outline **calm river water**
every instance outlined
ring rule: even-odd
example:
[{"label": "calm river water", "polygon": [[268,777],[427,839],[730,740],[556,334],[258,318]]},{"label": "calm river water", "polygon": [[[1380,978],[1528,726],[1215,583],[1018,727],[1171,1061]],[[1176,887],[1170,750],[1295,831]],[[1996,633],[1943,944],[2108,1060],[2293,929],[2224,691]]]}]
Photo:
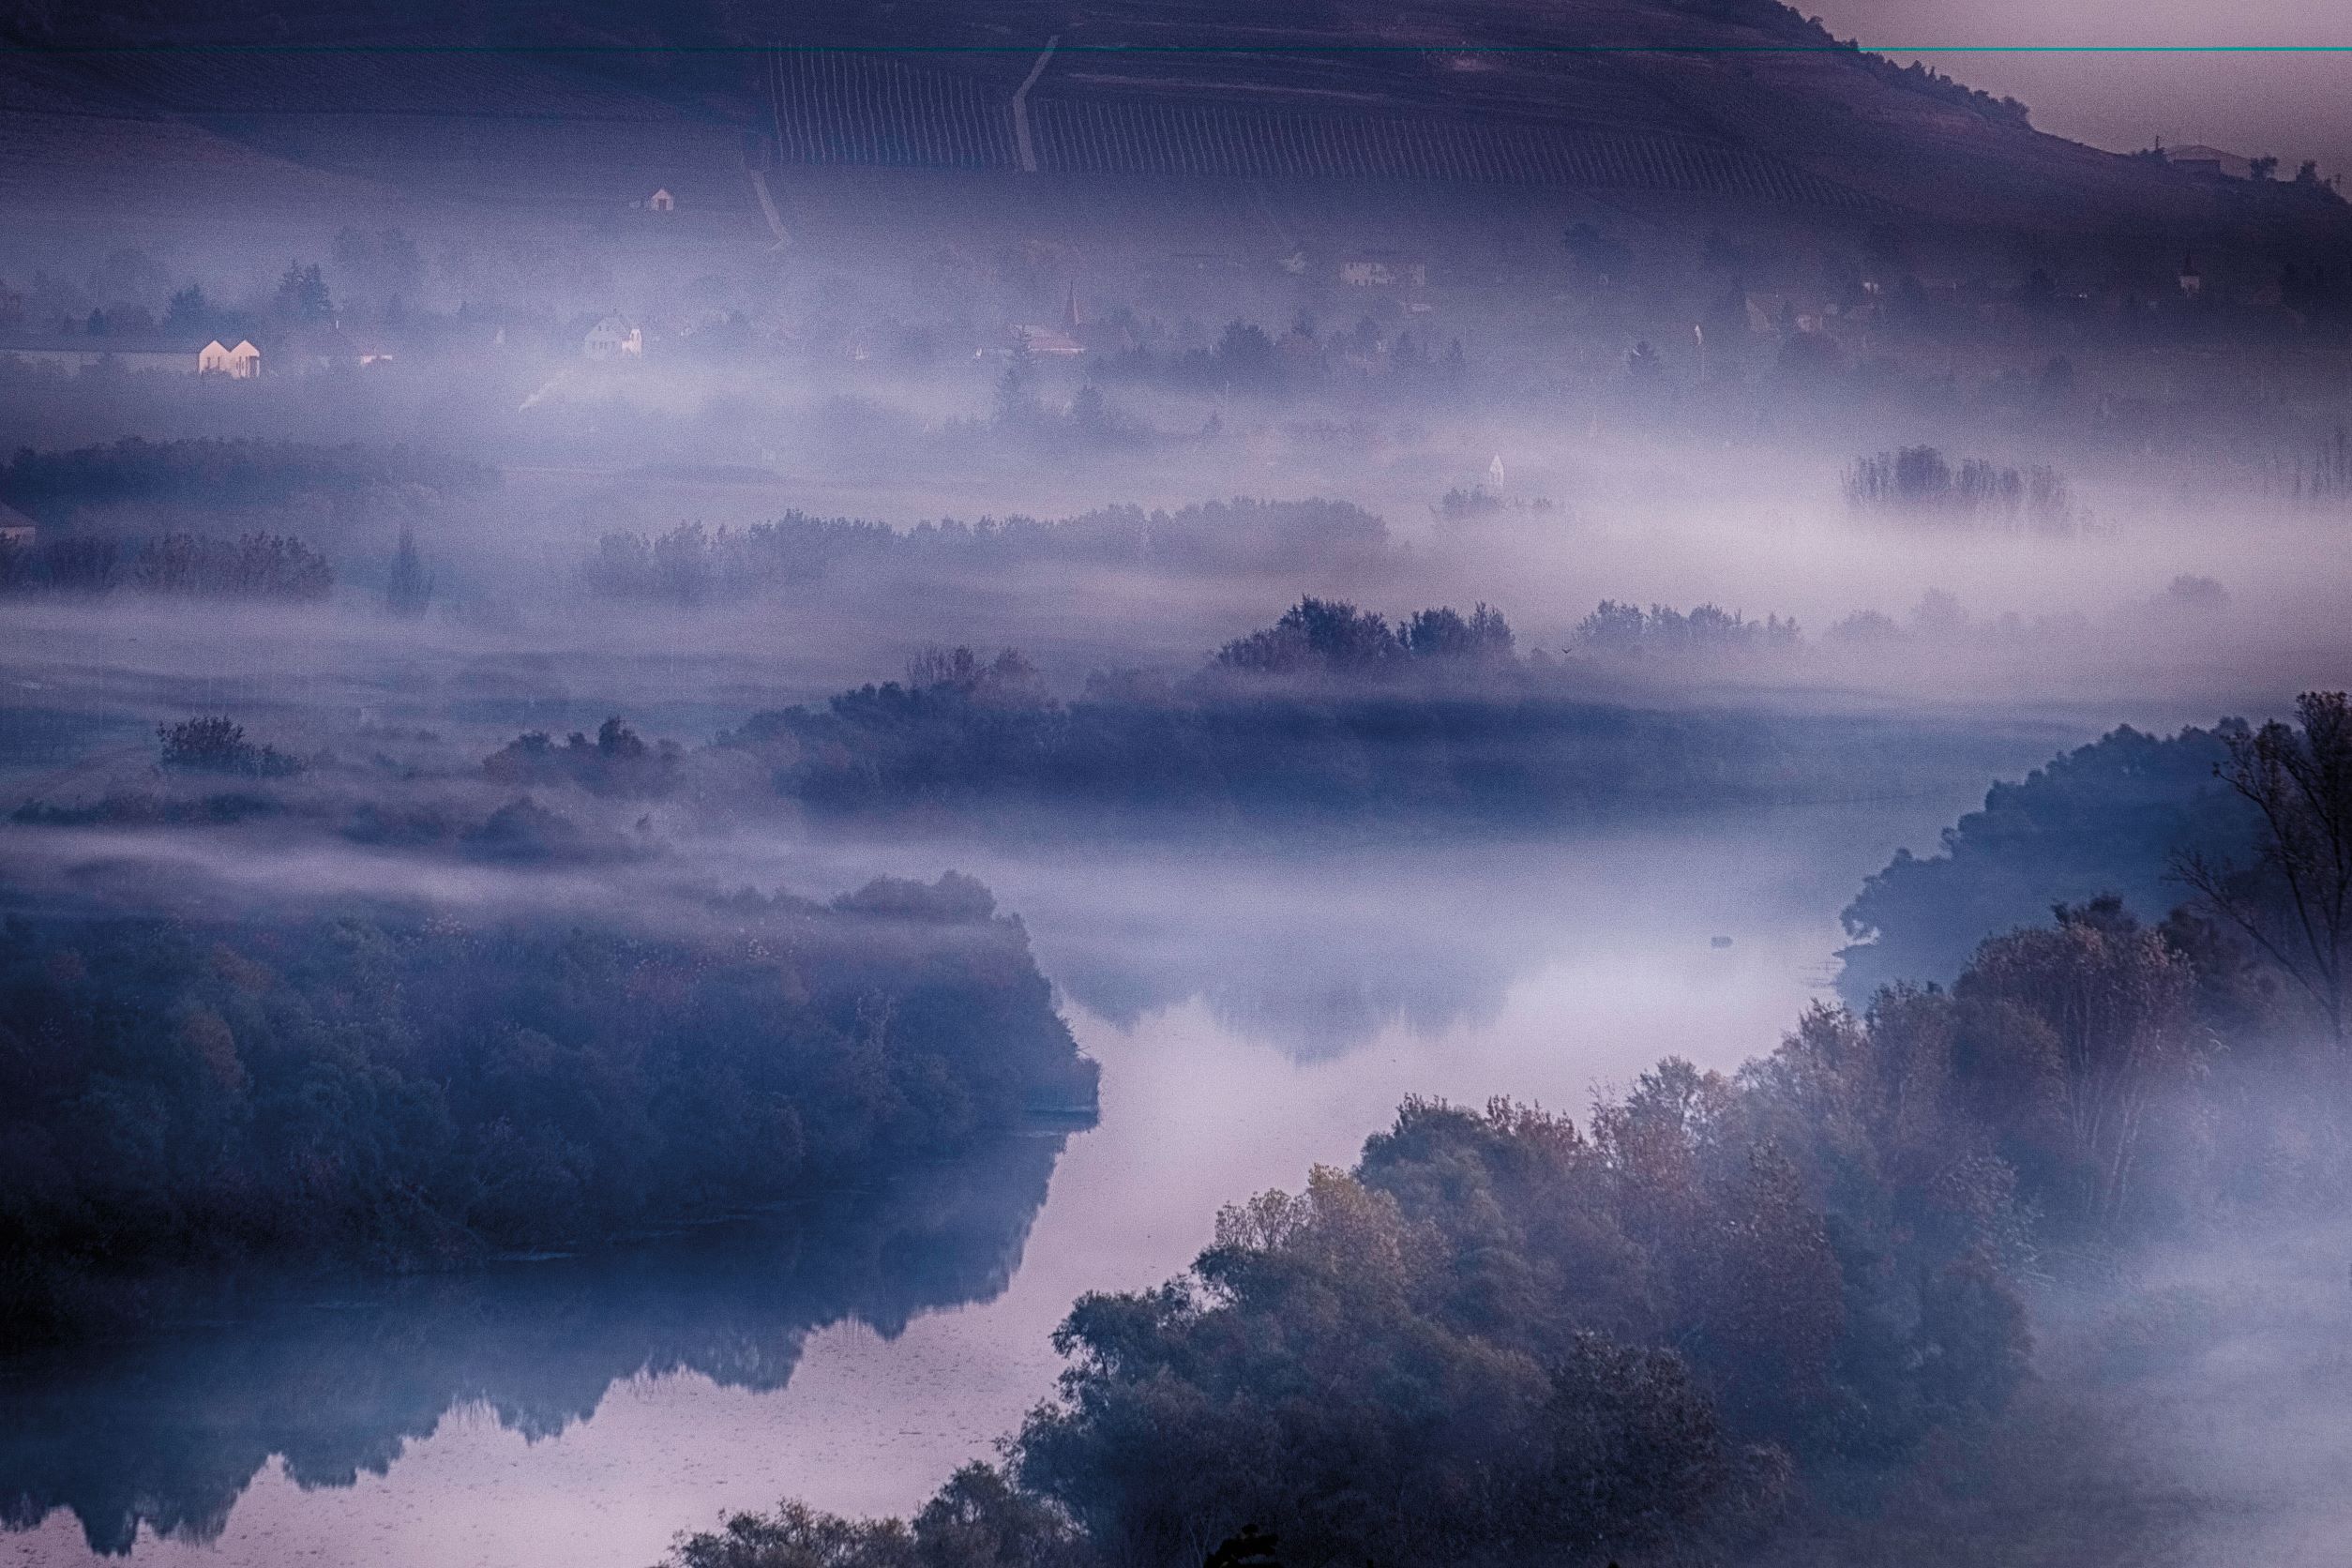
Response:
[{"label": "calm river water", "polygon": [[769,852],[776,878],[812,892],[954,867],[978,873],[1024,921],[1082,1045],[1103,1066],[1100,1124],[1018,1137],[971,1168],[916,1172],[891,1188],[612,1254],[309,1295],[0,1386],[0,1565],[117,1561],[226,1568],[356,1563],[644,1568],[678,1531],[792,1495],[848,1514],[906,1511],[1053,1389],[1050,1330],[1082,1290],[1140,1287],[1177,1272],[1210,1237],[1217,1207],[1271,1185],[1297,1186],[1314,1162],[1346,1163],[1410,1093],[1476,1102],[1501,1093],[1573,1110],[1668,1053],[1724,1068],[1766,1049],[1833,978],[1838,909],[1899,843],[1924,851],[1968,799],[1754,812],[1540,844],[1448,843],[1227,857],[1170,852],[980,853],[906,845]]}]

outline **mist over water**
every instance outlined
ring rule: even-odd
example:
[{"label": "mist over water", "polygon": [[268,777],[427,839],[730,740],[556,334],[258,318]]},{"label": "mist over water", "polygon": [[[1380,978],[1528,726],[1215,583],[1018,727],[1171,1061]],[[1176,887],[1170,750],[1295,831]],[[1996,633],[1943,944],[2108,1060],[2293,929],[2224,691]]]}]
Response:
[{"label": "mist over water", "polygon": [[2124,124],[2112,104],[2042,111],[1858,52],[1770,0],[1491,9],[805,7],[769,27],[735,8],[314,3],[286,13],[0,6],[0,1566],[416,1562],[609,1568],[1184,1568],[1280,1534],[1242,1568],[2333,1562],[2346,1489],[2344,962],[2352,937],[2352,216],[2314,143],[2120,156],[2043,133]]},{"label": "mist over water", "polygon": [[[481,1562],[647,1562],[681,1530],[773,1490],[851,1514],[902,1512],[1016,1422],[1052,1382],[1051,1328],[1081,1291],[1148,1286],[1189,1259],[1233,1192],[1298,1184],[1311,1164],[1344,1162],[1403,1095],[1515,1096],[1573,1111],[1668,1050],[1727,1068],[1827,989],[1838,901],[1899,842],[1923,840],[1960,802],[1739,813],[1650,830],[1542,842],[1302,851],[1267,856],[1110,851],[1010,855],[977,846],[733,844],[742,874],[823,887],[842,866],[927,879],[943,866],[972,870],[1019,910],[1087,1053],[1104,1065],[1102,1121],[1082,1133],[1022,1139],[988,1178],[913,1175],[910,1194],[835,1205],[813,1240],[783,1219],[614,1255],[502,1266],[485,1279],[293,1289],[282,1304],[100,1352],[17,1385],[17,1466],[50,1449],[63,1462],[5,1477],[11,1489],[38,1475],[54,1511],[32,1534],[4,1538],[15,1561],[82,1561],[91,1538],[143,1560],[266,1564],[350,1552]],[[375,1369],[356,1384],[333,1370],[354,1355]]]}]

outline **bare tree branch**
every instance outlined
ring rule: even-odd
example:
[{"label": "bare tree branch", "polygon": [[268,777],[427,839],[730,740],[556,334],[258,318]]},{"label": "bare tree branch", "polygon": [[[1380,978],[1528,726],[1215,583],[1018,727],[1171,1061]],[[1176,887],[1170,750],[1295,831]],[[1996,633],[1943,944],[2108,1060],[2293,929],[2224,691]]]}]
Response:
[{"label": "bare tree branch", "polygon": [[2172,870],[2209,912],[2236,928],[2315,1001],[2339,1045],[2345,1041],[2345,951],[2352,942],[2352,707],[2344,692],[2306,692],[2297,701],[2300,730],[2277,721],[2225,736],[2230,757],[2215,774],[2255,808],[2261,826],[2255,866],[2241,868],[2192,853],[2174,856]]}]

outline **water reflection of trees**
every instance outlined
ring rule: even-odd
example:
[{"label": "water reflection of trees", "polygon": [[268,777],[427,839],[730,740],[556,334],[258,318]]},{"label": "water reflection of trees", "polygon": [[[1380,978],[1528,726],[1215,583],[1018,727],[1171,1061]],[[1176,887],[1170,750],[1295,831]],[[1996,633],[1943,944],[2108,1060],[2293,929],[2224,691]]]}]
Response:
[{"label": "water reflection of trees", "polygon": [[[1339,1059],[1396,1030],[1425,1038],[1488,1025],[1501,1016],[1515,988],[1558,965],[1593,966],[1624,952],[1672,964],[1686,957],[1726,972],[1733,949],[1797,931],[1807,946],[1890,846],[1939,825],[1947,807],[1937,800],[1899,800],[1688,814],[1639,822],[1592,823],[1585,831],[1538,839],[1467,835],[1406,845],[1330,836],[1305,844],[1252,845],[1251,852],[1091,859],[1082,877],[1005,868],[1043,968],[1069,999],[1120,1030],[1198,1001],[1223,1029],[1304,1062]],[[1968,944],[1999,927],[1988,922],[1970,934]]]},{"label": "water reflection of trees", "polygon": [[1267,1042],[1302,1063],[1339,1058],[1365,1045],[1393,1024],[1423,1035],[1488,1021],[1500,1014],[1510,984],[1543,961],[1544,950],[1522,929],[1482,943],[1475,929],[1444,935],[1395,933],[1254,930],[1233,934],[1204,948],[1179,939],[1122,954],[1087,955],[1056,976],[1072,999],[1123,1030],[1145,1018],[1199,997],[1221,1026],[1251,1039]]},{"label": "water reflection of trees", "polygon": [[894,1338],[920,1313],[995,1298],[1011,1280],[1065,1138],[1058,1133],[1007,1138],[975,1156],[808,1208],[716,1227],[605,1255],[504,1264],[462,1274],[346,1283],[332,1289],[245,1283],[215,1304],[216,1321],[0,1371],[0,1520],[28,1530],[58,1507],[74,1512],[94,1551],[128,1553],[142,1528],[206,1541],[219,1534],[239,1495],[274,1455],[303,1487],[352,1485],[362,1472],[383,1473],[409,1441],[429,1436],[452,1409],[477,1406],[528,1438],[550,1437],[591,1416],[613,1383],[637,1375],[696,1371],[724,1385],[768,1392],[786,1386],[810,1331],[852,1319]]},{"label": "water reflection of trees", "polygon": [[1197,1000],[1224,1030],[1306,1063],[1341,1059],[1395,1029],[1426,1038],[1490,1023],[1501,1015],[1513,988],[1547,966],[1606,947],[1631,924],[1704,953],[1709,935],[1785,917],[1791,894],[1759,846],[1788,846],[1776,859],[1801,864],[1812,846],[1835,834],[1876,833],[1874,815],[1839,807],[1707,817],[1647,831],[1601,832],[1539,844],[1507,839],[1452,841],[1436,848],[1364,849],[1324,843],[1295,852],[1199,859],[1178,867],[1154,858],[1098,868],[1087,879],[1037,879],[1021,889],[1021,909],[1043,967],[1066,997],[1121,1030]]}]

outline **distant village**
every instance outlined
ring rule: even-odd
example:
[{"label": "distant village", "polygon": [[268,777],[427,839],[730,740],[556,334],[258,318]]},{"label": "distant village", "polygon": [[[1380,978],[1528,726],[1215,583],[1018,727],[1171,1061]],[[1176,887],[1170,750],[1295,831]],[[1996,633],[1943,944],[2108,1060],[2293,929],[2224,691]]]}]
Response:
[{"label": "distant village", "polygon": [[[1985,376],[2043,374],[2057,348],[2083,362],[2107,345],[2340,343],[2352,321],[2352,257],[2333,266],[2107,245],[2031,265],[1870,223],[1763,218],[1755,233],[1679,230],[1664,216],[1568,224],[1516,248],[1465,249],[1425,214],[1395,225],[1387,244],[1349,245],[1332,227],[1088,235],[1083,240],[1019,236],[1017,214],[993,236],[950,226],[865,277],[784,225],[765,173],[751,169],[757,206],[713,196],[701,212],[690,177],[612,198],[603,228],[539,237],[550,279],[484,261],[468,276],[399,230],[344,230],[323,261],[291,260],[267,295],[223,302],[136,252],[87,280],[0,279],[0,359],[72,374],[164,373],[228,384],[414,364],[441,369],[480,354],[609,368],[760,361],[927,366],[950,358],[1060,364],[1085,377],[1245,349],[1262,388],[1289,370],[1377,378],[1415,363],[1556,363],[1589,376],[1632,373],[1696,384],[1771,372],[1932,356]],[[2192,144],[2146,153],[2199,176],[2227,182],[2273,180],[2277,161]],[[1230,354],[1208,369],[1229,382]]]}]

